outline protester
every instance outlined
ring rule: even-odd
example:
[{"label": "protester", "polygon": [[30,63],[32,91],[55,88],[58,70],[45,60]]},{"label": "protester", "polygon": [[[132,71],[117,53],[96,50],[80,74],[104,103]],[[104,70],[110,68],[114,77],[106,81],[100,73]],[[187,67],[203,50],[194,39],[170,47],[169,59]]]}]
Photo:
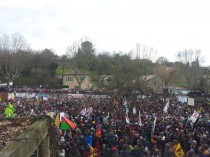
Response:
[{"label": "protester", "polygon": [[[209,115],[210,111],[208,104],[202,103],[197,104],[193,107],[186,104],[181,104],[175,100],[171,100],[165,103],[160,99],[153,97],[139,101],[135,99],[122,98],[122,95],[113,99],[108,98],[93,99],[89,98],[85,99],[73,98],[49,98],[46,100],[38,100],[34,98],[29,99],[23,98],[15,100],[11,102],[14,108],[14,116],[19,117],[29,115],[37,116],[38,115],[47,115],[51,112],[55,115],[60,113],[64,113],[64,117],[67,117],[76,128],[69,127],[63,131],[60,123],[58,126],[62,131],[54,138],[59,138],[59,143],[60,147],[58,151],[60,156],[79,157],[109,157],[113,156],[130,157],[159,157],[163,156],[164,157],[205,156],[209,156],[210,136],[210,119]],[[9,104],[5,102],[1,104],[1,112],[4,116],[4,110]],[[60,121],[63,124],[62,120],[62,117]]]}]

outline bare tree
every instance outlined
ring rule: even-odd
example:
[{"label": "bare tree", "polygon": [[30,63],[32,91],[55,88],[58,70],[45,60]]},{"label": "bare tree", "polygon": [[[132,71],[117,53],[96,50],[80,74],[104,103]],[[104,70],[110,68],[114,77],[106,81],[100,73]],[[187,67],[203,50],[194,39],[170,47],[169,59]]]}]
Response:
[{"label": "bare tree", "polygon": [[28,47],[25,39],[24,38],[24,37],[17,33],[16,33],[9,36],[10,35],[4,35],[1,37],[0,38],[0,73],[10,82],[14,81],[15,78],[19,77],[20,74],[22,69],[24,68],[24,61],[23,54],[27,51]]},{"label": "bare tree", "polygon": [[75,41],[71,44],[73,45],[68,46],[66,52],[66,54],[64,55],[66,55],[68,59],[74,58],[78,52],[80,48],[80,46],[81,46],[83,42],[88,41],[90,41],[88,37],[84,37],[80,39],[77,41]]},{"label": "bare tree", "polygon": [[152,47],[148,46],[144,44],[137,44],[136,46],[136,50],[133,52],[137,55],[134,58],[134,66],[135,72],[134,72],[136,77],[135,80],[135,86],[137,89],[138,90],[143,92],[148,87],[144,86],[147,84],[145,82],[149,76],[150,75],[152,74],[152,60],[154,60],[157,54],[157,50]]},{"label": "bare tree", "polygon": [[136,57],[134,58],[139,59],[146,59],[151,60],[153,61],[157,55],[157,50],[154,48],[150,46],[143,44],[138,44],[140,43],[136,44],[136,50],[134,52],[136,53]]},{"label": "bare tree", "polygon": [[201,79],[203,72],[202,67],[201,69],[200,64],[201,60],[202,62],[201,51],[196,49],[197,50],[188,49],[190,50],[187,50],[181,51],[177,53],[177,58],[183,63],[180,68],[182,73],[186,80],[188,84],[188,86],[191,90],[195,90],[198,86],[201,80]]},{"label": "bare tree", "polygon": [[84,81],[86,77],[86,74],[85,73],[80,71],[76,68],[75,68],[73,72],[73,76],[74,76],[78,84],[79,90],[81,89],[81,86]]},{"label": "bare tree", "polygon": [[79,44],[77,42],[73,42],[73,44],[72,45],[67,47],[66,54],[67,58],[71,58],[75,57],[76,53],[77,53],[79,48]]}]

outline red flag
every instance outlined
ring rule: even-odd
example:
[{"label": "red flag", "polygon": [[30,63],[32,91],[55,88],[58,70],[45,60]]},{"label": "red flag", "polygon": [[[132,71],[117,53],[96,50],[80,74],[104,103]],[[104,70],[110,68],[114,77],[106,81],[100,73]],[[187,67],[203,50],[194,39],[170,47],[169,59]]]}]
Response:
[{"label": "red flag", "polygon": [[126,123],[130,124],[128,123],[130,123],[130,118],[129,120],[128,114],[126,114],[125,119],[126,119]]},{"label": "red flag", "polygon": [[100,137],[101,135],[101,128],[100,128],[96,130],[96,137]]},{"label": "red flag", "polygon": [[68,124],[70,128],[74,130],[76,127],[76,125],[70,120],[66,117],[63,117],[64,121]]},{"label": "red flag", "polygon": [[95,133],[96,137],[100,137],[102,133],[101,130],[100,123],[98,121],[96,124],[96,135]]}]

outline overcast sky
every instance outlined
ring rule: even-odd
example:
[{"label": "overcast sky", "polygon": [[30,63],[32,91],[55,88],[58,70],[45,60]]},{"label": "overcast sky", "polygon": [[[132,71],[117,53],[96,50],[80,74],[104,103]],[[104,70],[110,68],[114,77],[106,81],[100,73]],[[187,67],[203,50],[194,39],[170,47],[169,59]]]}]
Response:
[{"label": "overcast sky", "polygon": [[53,49],[59,55],[65,54],[67,47],[71,45],[74,41],[78,41],[80,38],[87,37],[93,41],[98,52],[104,51],[123,51],[127,52],[135,48],[137,43],[144,44],[154,47],[158,52],[158,56],[163,56],[167,58],[171,61],[175,61],[175,56],[178,51],[191,48],[194,49],[200,49],[205,57],[205,65],[210,65],[210,0],[5,0],[0,0],[0,35],[8,34],[17,32],[24,36],[30,44],[32,49],[39,50],[46,48]]}]

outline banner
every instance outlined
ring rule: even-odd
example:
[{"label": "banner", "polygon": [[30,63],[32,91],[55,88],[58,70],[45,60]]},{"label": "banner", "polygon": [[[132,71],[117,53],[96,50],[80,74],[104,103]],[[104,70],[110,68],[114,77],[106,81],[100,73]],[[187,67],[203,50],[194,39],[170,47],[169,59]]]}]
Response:
[{"label": "banner", "polygon": [[28,99],[35,98],[36,94],[34,93],[17,93],[16,92],[15,97],[20,98],[27,98]]},{"label": "banner", "polygon": [[190,120],[190,122],[191,120],[194,124],[195,122],[199,116],[199,113],[197,111],[193,111],[195,112],[191,115]]},{"label": "banner", "polygon": [[187,98],[189,97],[183,96],[178,96],[178,101],[182,103],[187,103]]},{"label": "banner", "polygon": [[13,100],[15,98],[15,94],[13,93],[8,93],[8,100]]},{"label": "banner", "polygon": [[188,105],[193,106],[194,106],[194,98],[188,98]]}]

